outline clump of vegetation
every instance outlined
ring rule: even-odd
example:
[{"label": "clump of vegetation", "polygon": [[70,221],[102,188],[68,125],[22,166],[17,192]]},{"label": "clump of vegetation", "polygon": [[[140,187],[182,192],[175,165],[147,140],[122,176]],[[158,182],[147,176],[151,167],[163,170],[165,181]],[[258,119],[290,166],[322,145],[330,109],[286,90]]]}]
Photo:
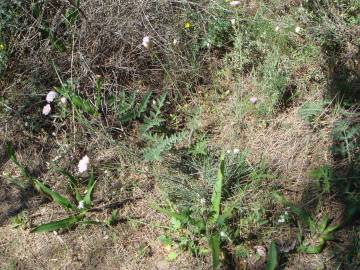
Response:
[{"label": "clump of vegetation", "polygon": [[[0,241],[8,246],[0,249],[6,261],[0,260],[0,268],[38,268],[31,258],[42,261],[51,268],[66,268],[72,243],[81,243],[80,257],[70,262],[77,268],[101,267],[134,269],[141,265],[145,268],[173,268],[179,261],[188,263],[183,268],[275,269],[290,268],[323,269],[356,268],[357,237],[347,237],[358,233],[356,221],[360,213],[359,166],[360,141],[359,110],[359,40],[358,35],[360,7],[357,0],[271,1],[122,1],[70,1],[25,0],[21,1],[1,1],[0,6],[0,149],[5,154],[0,156]],[[29,249],[26,243],[39,240],[19,232],[29,229],[33,232],[66,231],[65,241],[59,236],[54,244],[49,233],[49,247],[65,251],[55,258],[56,252],[34,251],[19,258],[17,250]],[[59,220],[45,221],[41,218],[45,212],[59,216],[42,197],[65,209]],[[84,156],[78,164],[78,173],[72,173],[72,160],[84,153],[93,153],[91,170],[88,156]],[[99,207],[97,202],[110,202],[109,207]],[[8,219],[18,230],[9,230]],[[86,231],[74,229],[85,225]],[[54,170],[60,177],[54,180]],[[88,241],[99,243],[99,248]],[[38,242],[32,246],[43,246]]]}]

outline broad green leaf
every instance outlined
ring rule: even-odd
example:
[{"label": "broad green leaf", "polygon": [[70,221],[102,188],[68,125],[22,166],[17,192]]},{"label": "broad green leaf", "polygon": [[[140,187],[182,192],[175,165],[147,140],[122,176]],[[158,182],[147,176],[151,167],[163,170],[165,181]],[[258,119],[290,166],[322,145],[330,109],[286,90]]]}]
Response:
[{"label": "broad green leaf", "polygon": [[79,109],[88,113],[94,115],[96,114],[96,110],[92,104],[86,100],[74,94],[73,93],[70,98],[73,105]]},{"label": "broad green leaf", "polygon": [[45,186],[42,182],[36,179],[33,179],[33,181],[34,185],[37,190],[42,192],[51,197],[52,200],[61,206],[67,209],[77,210],[77,207],[64,197],[62,196],[58,193],[53,191],[49,188]]},{"label": "broad green leaf", "polygon": [[85,196],[84,197],[84,203],[87,207],[91,206],[91,198],[92,192],[96,183],[95,179],[93,174],[91,174],[91,176],[89,178],[87,187]]},{"label": "broad green leaf", "polygon": [[278,254],[276,245],[274,241],[272,241],[272,242],[269,249],[267,256],[267,262],[266,260],[265,270],[274,270],[277,268],[278,264]]},{"label": "broad green leaf", "polygon": [[217,232],[217,234],[210,235],[209,244],[212,254],[212,265],[213,269],[219,269],[220,265],[220,236]]},{"label": "broad green leaf", "polygon": [[217,178],[215,183],[213,192],[211,200],[211,205],[212,219],[211,219],[214,224],[219,217],[220,211],[221,197],[223,181],[224,181],[224,153],[222,153],[220,159],[220,166],[218,171]]},{"label": "broad green leaf", "polygon": [[30,231],[36,233],[45,232],[56,231],[62,229],[69,229],[75,225],[75,224],[81,220],[81,217],[79,216],[73,216],[60,220],[44,224],[38,226],[32,230]]}]

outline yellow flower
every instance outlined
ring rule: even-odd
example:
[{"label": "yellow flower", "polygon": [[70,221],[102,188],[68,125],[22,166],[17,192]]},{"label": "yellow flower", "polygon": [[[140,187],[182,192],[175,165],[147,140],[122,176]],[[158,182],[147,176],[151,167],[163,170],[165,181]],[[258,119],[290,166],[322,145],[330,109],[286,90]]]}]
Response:
[{"label": "yellow flower", "polygon": [[4,49],[5,48],[3,44],[0,43],[0,51]]},{"label": "yellow flower", "polygon": [[184,23],[184,28],[187,29],[191,28],[192,27],[191,23],[187,21],[187,22]]}]

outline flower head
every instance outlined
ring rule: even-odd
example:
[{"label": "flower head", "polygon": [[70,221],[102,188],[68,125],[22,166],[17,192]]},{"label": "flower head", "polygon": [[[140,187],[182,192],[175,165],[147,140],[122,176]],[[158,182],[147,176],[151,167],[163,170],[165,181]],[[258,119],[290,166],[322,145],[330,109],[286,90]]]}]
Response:
[{"label": "flower head", "polygon": [[44,106],[42,110],[42,114],[46,116],[51,112],[51,108],[50,104],[48,104]]},{"label": "flower head", "polygon": [[229,6],[236,7],[238,6],[242,3],[239,1],[232,1],[228,3],[231,5]]},{"label": "flower head", "polygon": [[187,21],[187,22],[184,23],[184,28],[186,29],[190,29],[192,27],[191,23]]},{"label": "flower head", "polygon": [[79,209],[83,209],[84,207],[84,201],[82,201],[84,200],[80,201],[77,208]]},{"label": "flower head", "polygon": [[240,150],[238,148],[234,148],[233,150],[233,154],[235,154],[235,155],[240,153]]},{"label": "flower head", "polygon": [[67,103],[67,99],[65,97],[61,97],[60,100],[62,104],[66,104]]},{"label": "flower head", "polygon": [[236,23],[236,19],[234,18],[230,20],[231,24],[234,26]]},{"label": "flower head", "polygon": [[147,49],[150,49],[151,45],[151,40],[149,36],[145,36],[143,39],[142,45]]},{"label": "flower head", "polygon": [[249,99],[252,104],[256,104],[257,102],[257,97],[252,97]]},{"label": "flower head", "polygon": [[85,172],[87,170],[89,162],[89,158],[86,154],[79,162],[78,165],[78,169],[80,173]]},{"label": "flower head", "polygon": [[295,32],[299,34],[301,31],[302,30],[301,27],[297,26],[295,29]]},{"label": "flower head", "polygon": [[58,93],[54,91],[50,91],[50,93],[49,91],[46,97],[46,101],[49,103],[50,103],[56,98],[57,94]]}]

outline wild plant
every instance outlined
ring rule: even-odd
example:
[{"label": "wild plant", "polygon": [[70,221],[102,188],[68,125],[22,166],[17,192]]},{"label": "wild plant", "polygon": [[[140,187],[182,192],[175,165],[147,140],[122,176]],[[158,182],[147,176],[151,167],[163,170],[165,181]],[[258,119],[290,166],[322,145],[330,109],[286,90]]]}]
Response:
[{"label": "wild plant", "polygon": [[143,139],[146,141],[147,145],[144,150],[144,159],[148,161],[161,160],[161,154],[171,149],[177,142],[181,141],[184,137],[185,132],[176,133],[169,135],[166,134],[166,129],[163,128],[162,125],[166,120],[163,116],[161,110],[165,103],[166,97],[166,93],[164,93],[152,103],[152,109],[147,116],[144,117],[143,122],[139,127],[139,131]]},{"label": "wild plant", "polygon": [[[166,179],[159,177],[158,181],[168,195],[169,200],[166,207],[154,207],[169,217],[171,225],[168,234],[161,236],[160,240],[163,244],[172,246],[182,250],[187,250],[196,255],[202,255],[211,254],[214,269],[217,269],[221,263],[228,264],[233,255],[231,250],[239,244],[244,236],[243,228],[247,225],[240,221],[244,220],[252,222],[250,215],[241,204],[247,192],[251,192],[254,187],[250,182],[257,182],[257,175],[262,179],[267,176],[258,174],[252,173],[247,163],[243,154],[237,153],[239,149],[235,149],[236,154],[228,154],[226,159],[224,152],[220,157],[217,172],[214,168],[214,162],[205,162],[202,169],[205,172],[196,180],[193,178],[187,181],[179,177],[172,176],[173,179],[168,179],[169,183],[166,185]],[[186,168],[178,168],[189,174],[196,175],[195,164]],[[260,225],[262,221],[260,216],[257,221]],[[196,158],[200,158],[207,159],[200,154]],[[173,168],[178,165],[172,164]],[[207,193],[211,191],[210,197]],[[248,211],[253,212],[253,208]]]},{"label": "wild plant", "polygon": [[[289,202],[282,196],[276,193],[275,194],[276,199],[291,210],[289,211],[295,215],[297,219],[298,230],[298,242],[299,244],[297,248],[298,251],[310,254],[317,254],[322,252],[325,247],[327,241],[335,240],[333,233],[341,227],[341,224],[331,225],[331,220],[325,215],[322,219],[318,221],[313,217],[305,210],[300,208]],[[306,231],[304,230],[308,230],[310,234],[310,241],[307,239],[305,239]]]},{"label": "wild plant", "polygon": [[[67,177],[72,193],[73,198],[76,204],[44,184],[43,182],[30,175],[30,174],[26,168],[20,164],[16,157],[14,150],[11,144],[8,144],[7,150],[9,158],[18,168],[23,176],[36,191],[45,196],[68,212],[70,212],[69,216],[63,219],[54,221],[39,225],[32,229],[31,231],[36,233],[63,230],[68,230],[79,225],[100,224],[111,225],[116,221],[117,217],[116,211],[114,211],[109,219],[103,222],[91,220],[89,217],[89,213],[92,207],[92,195],[96,182],[93,173],[90,173],[84,195],[81,195],[79,183],[76,177],[68,172],[62,169],[59,172]],[[86,170],[88,165],[84,163],[80,166],[79,164],[79,169],[84,170],[84,165]]]}]

